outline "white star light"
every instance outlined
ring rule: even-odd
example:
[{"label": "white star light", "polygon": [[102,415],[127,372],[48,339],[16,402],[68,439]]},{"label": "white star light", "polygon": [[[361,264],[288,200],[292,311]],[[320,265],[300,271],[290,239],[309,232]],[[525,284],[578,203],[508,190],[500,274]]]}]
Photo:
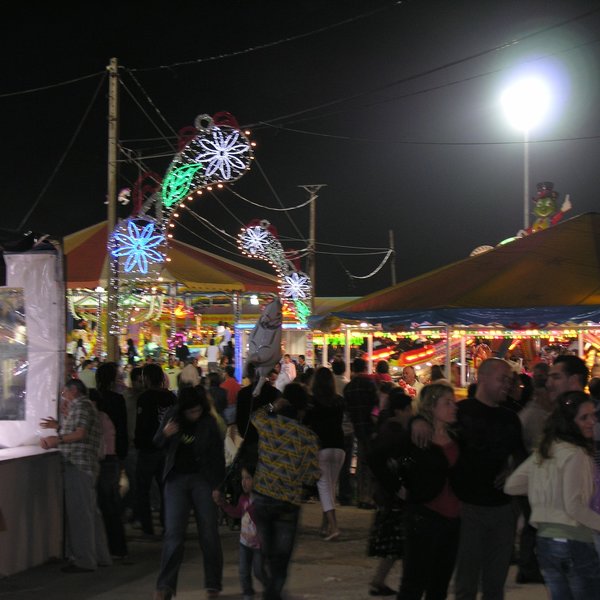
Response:
[{"label": "white star light", "polygon": [[282,277],[281,290],[284,298],[289,298],[293,300],[303,300],[310,299],[311,295],[311,284],[310,279],[306,274],[299,272],[293,272]]},{"label": "white star light", "polygon": [[242,249],[246,251],[248,254],[262,257],[266,255],[268,246],[272,244],[274,237],[269,231],[259,226],[255,226],[246,229],[240,233],[240,240]]},{"label": "white star light", "polygon": [[238,130],[231,129],[229,133],[215,125],[206,137],[199,136],[194,140],[200,147],[201,151],[195,158],[196,162],[201,162],[206,165],[205,177],[209,178],[217,172],[223,181],[239,178],[247,168],[247,163],[243,160],[250,151],[250,147],[248,143]]}]

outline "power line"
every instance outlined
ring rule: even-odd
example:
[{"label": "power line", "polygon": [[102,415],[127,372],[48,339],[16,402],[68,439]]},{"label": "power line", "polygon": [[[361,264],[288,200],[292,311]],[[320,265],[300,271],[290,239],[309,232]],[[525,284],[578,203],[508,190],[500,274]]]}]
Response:
[{"label": "power line", "polygon": [[[287,127],[283,126],[268,124],[270,127],[287,132],[313,136],[340,140],[381,144],[425,146],[490,146],[513,145],[522,145],[524,141],[487,141],[481,142],[459,141],[454,142],[446,141],[423,141],[407,140],[366,138],[332,134],[318,132]],[[600,134],[590,136],[582,136],[562,138],[557,138],[541,140],[528,140],[528,144],[537,144],[574,141],[593,140],[600,138]]]},{"label": "power line", "polygon": [[397,0],[377,9],[346,19],[342,21],[301,34],[262,44],[237,51],[215,55],[208,57],[173,63],[169,65],[162,65],[154,67],[140,68],[129,69],[132,71],[141,72],[156,70],[172,69],[178,67],[198,64],[226,59],[270,48],[328,31],[342,26],[368,17],[403,3]]},{"label": "power line", "polygon": [[386,90],[406,82],[412,81],[481,57],[491,53],[511,47],[534,37],[538,36],[576,21],[586,18],[599,11],[600,11],[600,6],[577,16],[565,20],[537,31],[530,33],[522,37],[475,53],[411,75],[402,78],[366,91],[359,92],[342,98],[334,99],[330,101],[265,121],[248,125],[245,127],[255,127],[261,124],[265,125],[284,120],[324,108],[356,99],[375,92]]},{"label": "power line", "polygon": [[44,86],[37,87],[24,90],[0,94],[0,98],[12,97],[15,96],[24,95],[68,85],[81,81],[102,75],[106,75],[106,71],[102,71],[87,75],[81,77],[60,82],[55,84],[51,84]]},{"label": "power line", "polygon": [[66,148],[48,179],[32,205],[23,218],[18,229],[21,230],[27,222],[29,218],[44,196],[62,165],[77,138],[86,119],[93,105],[106,78],[106,72],[105,72],[94,92],[93,96],[77,126]]}]

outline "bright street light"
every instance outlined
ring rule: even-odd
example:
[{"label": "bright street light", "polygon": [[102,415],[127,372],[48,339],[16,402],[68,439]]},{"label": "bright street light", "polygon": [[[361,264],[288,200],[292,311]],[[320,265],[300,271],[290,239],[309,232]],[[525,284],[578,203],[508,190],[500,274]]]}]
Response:
[{"label": "bright street light", "polygon": [[510,123],[516,128],[524,132],[524,230],[529,229],[529,131],[541,122],[549,110],[551,102],[551,96],[548,86],[540,79],[531,77],[519,80],[504,92],[501,101],[506,115]]}]

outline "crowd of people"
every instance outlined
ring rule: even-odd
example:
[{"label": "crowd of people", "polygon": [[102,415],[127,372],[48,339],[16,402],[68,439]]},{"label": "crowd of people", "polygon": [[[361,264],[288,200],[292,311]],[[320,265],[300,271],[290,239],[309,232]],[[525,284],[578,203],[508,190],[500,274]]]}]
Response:
[{"label": "crowd of people", "polygon": [[[591,379],[585,363],[577,356],[561,355],[550,365],[538,363],[529,377],[501,358],[484,359],[466,399],[457,401],[452,383],[442,378],[421,383],[412,367],[405,367],[400,381],[393,381],[386,361],[380,361],[372,374],[364,357],[354,358],[348,380],[344,361],[337,356],[328,367],[313,368],[286,353],[260,388],[255,366],[247,363],[244,382],[237,382],[232,365],[211,360],[206,374],[188,354],[181,363],[174,355],[165,365],[102,363],[93,371],[84,358],[79,371],[68,371],[58,420],[49,416],[40,425],[57,433],[41,439],[42,448],[58,448],[64,464],[68,573],[86,572],[128,556],[124,522],[130,519],[148,539],[162,540],[162,553],[154,600],[170,599],[176,592],[189,516],[193,511],[204,562],[204,587],[210,599],[218,596],[222,588],[223,557],[218,526],[225,519],[240,530],[239,571],[241,591],[245,600],[255,597],[255,582],[260,582],[265,600],[281,599],[298,528],[301,504],[312,496],[319,500],[322,513],[320,533],[325,544],[344,539],[335,506],[352,504],[373,512],[372,525],[365,539],[365,552],[379,560],[368,584],[369,595],[433,600],[446,598],[452,579],[456,600],[501,599],[511,560],[518,562],[517,582],[545,582],[552,598],[600,598],[600,471],[596,420],[600,379]],[[394,564],[402,560],[402,575],[397,587],[387,580]]]}]

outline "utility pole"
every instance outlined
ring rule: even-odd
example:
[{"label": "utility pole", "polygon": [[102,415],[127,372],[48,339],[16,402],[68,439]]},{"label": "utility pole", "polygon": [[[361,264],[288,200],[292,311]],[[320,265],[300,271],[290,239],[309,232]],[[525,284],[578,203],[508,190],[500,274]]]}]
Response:
[{"label": "utility pole", "polygon": [[[118,97],[118,62],[116,58],[111,58],[110,63],[107,67],[109,75],[108,156],[107,193],[107,203],[108,207],[107,224],[108,236],[112,234],[117,222],[117,171],[119,108]],[[107,361],[119,361],[119,333],[114,330],[117,324],[113,321],[118,309],[119,284],[118,279],[118,268],[113,268],[113,257],[109,255],[107,259],[109,263],[109,270],[107,288],[107,312],[106,325]]]},{"label": "utility pole", "polygon": [[309,236],[307,258],[307,273],[311,280],[312,289],[311,306],[311,313],[314,313],[316,289],[316,204],[317,194],[320,189],[328,184],[315,184],[313,185],[303,185],[297,186],[304,189],[309,193],[310,209]]},{"label": "utility pole", "polygon": [[390,228],[389,233],[389,246],[392,252],[390,257],[391,275],[391,282],[392,286],[396,285],[396,266],[395,253],[394,236],[394,232]]}]

